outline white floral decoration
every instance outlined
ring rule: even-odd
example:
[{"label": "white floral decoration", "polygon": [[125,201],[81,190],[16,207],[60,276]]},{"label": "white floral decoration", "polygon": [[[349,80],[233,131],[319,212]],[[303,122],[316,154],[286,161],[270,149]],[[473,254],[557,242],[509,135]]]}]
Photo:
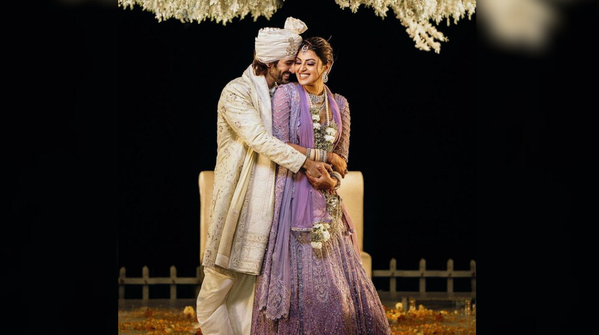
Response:
[{"label": "white floral decoration", "polygon": [[330,234],[328,230],[331,226],[325,222],[320,221],[314,223],[313,227],[310,233],[310,239],[312,248],[316,249],[320,249],[323,247],[323,243],[330,239]]},{"label": "white floral decoration", "polygon": [[310,112],[312,116],[314,136],[314,149],[322,149],[331,152],[333,148],[333,144],[337,133],[337,124],[333,122],[333,123],[320,124],[320,112],[318,107],[311,107]]},{"label": "white floral decoration", "polygon": [[476,4],[476,0],[334,0],[341,8],[348,8],[355,13],[361,5],[372,8],[377,16],[385,18],[389,9],[392,9],[396,17],[406,29],[409,36],[414,40],[416,48],[426,51],[433,49],[436,53],[440,53],[440,42],[447,42],[448,38],[443,35],[431,22],[432,21],[436,25],[445,20],[448,26],[451,22],[457,24],[459,20],[467,16],[470,20],[475,12]]},{"label": "white floral decoration", "polygon": [[[348,8],[355,13],[362,6],[372,8],[377,16],[385,18],[389,9],[393,11],[396,17],[406,29],[409,36],[414,40],[416,48],[426,51],[433,49],[436,53],[440,53],[440,42],[448,42],[447,38],[434,26],[445,20],[448,25],[453,21],[454,25],[466,15],[470,20],[476,9],[476,0],[334,0],[342,8]],[[118,7],[133,9],[136,4],[144,10],[155,13],[156,19],[160,22],[173,18],[185,22],[191,22],[196,21],[200,23],[207,20],[225,25],[237,18],[241,20],[248,15],[252,16],[254,21],[262,16],[269,20],[275,12],[283,6],[284,0],[118,0]]]},{"label": "white floral decoration", "polygon": [[337,131],[334,127],[327,127],[325,131],[325,134],[324,139],[329,142],[332,143],[334,142]]},{"label": "white floral decoration", "polygon": [[155,13],[155,18],[160,22],[173,18],[185,22],[191,22],[196,21],[200,23],[204,21],[213,21],[225,25],[237,18],[242,19],[251,14],[255,22],[261,15],[268,19],[282,6],[284,0],[118,0],[118,6],[132,9],[136,4],[145,10]]},{"label": "white floral decoration", "polygon": [[320,118],[319,114],[311,114],[312,116],[313,125],[313,129],[316,130],[320,128],[321,127],[320,122]]}]

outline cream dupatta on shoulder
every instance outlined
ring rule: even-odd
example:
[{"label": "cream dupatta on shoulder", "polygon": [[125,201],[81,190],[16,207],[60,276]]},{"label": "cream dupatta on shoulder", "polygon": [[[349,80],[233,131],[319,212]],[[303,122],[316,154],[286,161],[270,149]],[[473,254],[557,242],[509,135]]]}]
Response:
[{"label": "cream dupatta on shoulder", "polygon": [[[226,218],[221,241],[216,258],[216,264],[230,270],[256,275],[260,272],[272,221],[274,206],[274,189],[276,164],[269,158],[256,152],[252,148],[248,148],[241,171]],[[250,66],[241,77],[250,84],[252,102],[259,110],[261,118],[268,134],[272,134],[272,116],[270,96],[266,81],[263,76],[256,76]]]}]

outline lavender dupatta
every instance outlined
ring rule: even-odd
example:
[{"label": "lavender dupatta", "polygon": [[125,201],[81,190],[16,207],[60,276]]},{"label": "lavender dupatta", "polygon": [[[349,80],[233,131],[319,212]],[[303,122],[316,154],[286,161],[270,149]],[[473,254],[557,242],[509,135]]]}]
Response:
[{"label": "lavender dupatta", "polygon": [[[279,208],[275,208],[275,214],[263,267],[263,272],[258,278],[256,296],[260,310],[265,310],[266,317],[272,320],[287,317],[289,311],[291,295],[291,274],[289,248],[289,241],[292,229],[303,230],[311,228],[316,215],[324,209],[325,204],[317,198],[323,198],[319,192],[313,192],[313,188],[303,171],[295,173],[278,166],[277,187],[281,186],[280,178],[284,178],[283,190]],[[314,148],[314,134],[308,96],[304,88],[297,83],[280,86],[273,98],[273,135],[283,141],[298,144],[304,147]],[[333,121],[339,126],[334,145],[336,145],[342,135],[341,118],[339,107],[328,87],[325,87],[333,116]],[[279,204],[277,200],[275,207]]]}]

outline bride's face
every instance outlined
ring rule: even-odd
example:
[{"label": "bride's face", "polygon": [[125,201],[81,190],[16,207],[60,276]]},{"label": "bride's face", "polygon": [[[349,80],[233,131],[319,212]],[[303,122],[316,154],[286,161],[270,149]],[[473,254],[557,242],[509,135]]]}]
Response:
[{"label": "bride's face", "polygon": [[322,76],[325,72],[327,67],[323,63],[313,50],[308,50],[304,51],[302,49],[298,54],[296,58],[295,65],[295,73],[299,83],[305,86],[310,86],[316,83],[322,83]]}]

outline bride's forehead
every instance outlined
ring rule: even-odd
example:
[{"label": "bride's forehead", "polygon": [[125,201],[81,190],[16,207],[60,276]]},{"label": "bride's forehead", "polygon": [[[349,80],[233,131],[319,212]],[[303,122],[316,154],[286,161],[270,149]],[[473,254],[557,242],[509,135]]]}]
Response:
[{"label": "bride's forehead", "polygon": [[319,58],[315,52],[311,50],[309,50],[303,51],[303,50],[299,52],[296,58],[298,60],[302,61],[313,60],[317,61],[320,59]]}]

